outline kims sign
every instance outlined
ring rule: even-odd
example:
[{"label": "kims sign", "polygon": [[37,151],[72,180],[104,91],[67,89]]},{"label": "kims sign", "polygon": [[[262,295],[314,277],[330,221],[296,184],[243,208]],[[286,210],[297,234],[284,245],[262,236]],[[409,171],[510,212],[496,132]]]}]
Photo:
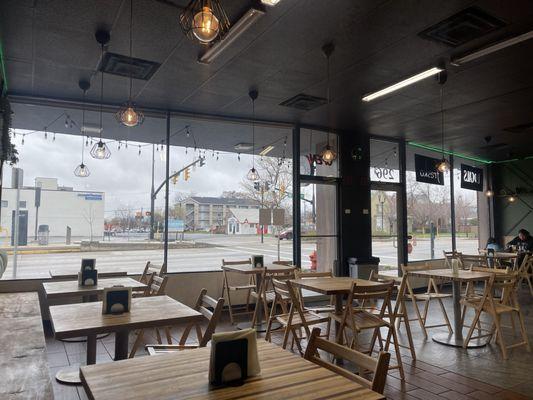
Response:
[{"label": "kims sign", "polygon": [[463,164],[461,164],[461,188],[479,191],[483,191],[483,171],[482,169]]}]

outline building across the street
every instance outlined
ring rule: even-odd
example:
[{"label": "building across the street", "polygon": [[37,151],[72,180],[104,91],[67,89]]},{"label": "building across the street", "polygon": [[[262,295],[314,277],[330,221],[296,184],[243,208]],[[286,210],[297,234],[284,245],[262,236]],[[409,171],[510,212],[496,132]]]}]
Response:
[{"label": "building across the street", "polygon": [[[261,227],[259,224],[259,209],[255,208],[229,208],[229,216],[227,219],[227,234],[261,234]],[[269,233],[270,226],[264,226],[264,233]]]},{"label": "building across the street", "polygon": [[[69,226],[72,238],[95,239],[102,239],[104,230],[104,215],[105,193],[93,191],[78,191],[71,187],[58,186],[58,178],[45,178],[37,177],[34,186],[24,186],[20,189],[19,208],[19,244],[22,237],[27,237],[28,242],[33,241],[40,226],[44,229],[48,228],[50,237],[66,237]],[[4,240],[10,239],[13,231],[14,215],[16,204],[17,188],[3,187],[2,191],[1,212],[1,233]]]},{"label": "building across the street", "polygon": [[203,197],[193,196],[185,199],[179,203],[185,217],[185,229],[190,231],[201,230],[210,230],[225,229],[230,212],[229,208],[238,209],[259,209],[260,205],[255,201],[247,199],[216,197]]}]

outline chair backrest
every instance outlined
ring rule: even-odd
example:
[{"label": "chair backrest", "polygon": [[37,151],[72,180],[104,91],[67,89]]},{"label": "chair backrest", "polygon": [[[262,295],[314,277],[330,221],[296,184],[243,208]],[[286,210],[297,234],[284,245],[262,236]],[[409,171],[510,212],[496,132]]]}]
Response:
[{"label": "chair backrest", "polygon": [[298,270],[294,273],[297,279],[304,278],[316,278],[333,277],[333,272],[331,271],[304,271]]},{"label": "chair backrest", "polygon": [[237,260],[228,261],[224,259],[222,259],[222,266],[241,265],[251,265],[252,263],[250,258],[247,259]]},{"label": "chair backrest", "polygon": [[488,267],[472,266],[470,270],[472,271],[479,272],[489,273],[502,274],[506,274],[510,272],[510,268],[509,267],[503,268],[492,268]]},{"label": "chair backrest", "polygon": [[[320,333],[320,328],[314,328],[311,334],[304,356],[304,358],[320,366],[330,370],[355,382],[363,385],[378,393],[383,394],[390,360],[390,353],[381,351],[376,359],[360,352],[319,337]],[[320,357],[318,350],[331,354],[337,359],[344,359],[349,361],[359,367],[361,374],[357,375],[350,371]],[[364,378],[364,371],[369,371],[374,374],[372,380]]]},{"label": "chair backrest", "polygon": [[146,290],[145,295],[150,296],[154,296],[161,295],[165,294],[165,290],[168,278],[168,276],[164,276],[164,277],[153,274],[152,274]]},{"label": "chair backrest", "polygon": [[293,264],[293,262],[289,260],[276,260],[278,261],[273,261],[272,264],[286,266],[292,266]]},{"label": "chair backrest", "polygon": [[466,255],[462,254],[460,258],[461,268],[466,269],[470,269],[471,267],[478,266],[486,266],[488,263],[487,256],[483,255]]},{"label": "chair backrest", "polygon": [[406,274],[409,272],[416,271],[422,271],[431,269],[432,268],[428,265],[430,264],[424,263],[426,264],[417,264],[419,265],[407,264],[408,265],[401,264],[401,268],[403,273]]},{"label": "chair backrest", "polygon": [[152,274],[153,275],[162,276],[166,274],[167,272],[166,264],[165,263],[158,265],[159,264],[154,264],[149,261],[148,261],[141,276],[140,281],[140,282],[148,285],[149,282]]},{"label": "chair backrest", "polygon": [[511,272],[507,273],[496,273],[492,274],[485,286],[481,301],[479,303],[478,308],[489,307],[494,309],[494,303],[496,300],[504,304],[515,307],[519,307],[516,292],[516,288],[518,273],[516,272]]},{"label": "chair backrest", "polygon": [[202,314],[208,321],[207,327],[203,333],[199,324],[195,322],[188,325],[185,329],[179,343],[181,345],[185,345],[189,334],[192,328],[195,326],[199,347],[205,347],[210,340],[217,327],[224,305],[224,299],[220,298],[216,300],[207,295],[207,289],[203,288],[201,291],[195,304],[194,309]]}]

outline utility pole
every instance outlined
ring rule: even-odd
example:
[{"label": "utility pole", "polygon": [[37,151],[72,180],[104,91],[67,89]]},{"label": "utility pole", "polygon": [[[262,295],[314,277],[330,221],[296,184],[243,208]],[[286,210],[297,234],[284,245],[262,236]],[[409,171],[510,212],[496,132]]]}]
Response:
[{"label": "utility pole", "polygon": [[169,179],[170,157],[169,151],[170,147],[170,125],[171,121],[170,117],[170,113],[171,112],[167,111],[166,120],[166,157],[165,180],[165,206],[164,235],[164,264],[167,269],[168,267],[168,229],[169,207]]},{"label": "utility pole", "polygon": [[[261,208],[264,208],[264,199],[265,183],[261,184]],[[264,243],[264,225],[261,225],[261,243]]]},{"label": "utility pole", "polygon": [[154,234],[155,226],[154,228],[155,220],[155,198],[154,193],[155,165],[155,144],[153,144],[152,147],[152,165],[151,188],[151,194],[150,199],[151,197],[150,216],[150,237],[149,235],[150,240],[154,240]]}]

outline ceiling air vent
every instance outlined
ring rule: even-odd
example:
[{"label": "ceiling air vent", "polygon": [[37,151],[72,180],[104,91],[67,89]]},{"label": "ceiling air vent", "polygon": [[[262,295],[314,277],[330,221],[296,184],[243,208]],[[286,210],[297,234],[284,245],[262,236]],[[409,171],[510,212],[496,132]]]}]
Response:
[{"label": "ceiling air vent", "polygon": [[528,133],[533,132],[533,122],[532,122],[524,124],[518,125],[512,127],[504,128],[503,130],[508,132],[515,133]]},{"label": "ceiling air vent", "polygon": [[483,36],[500,28],[507,25],[506,22],[489,14],[485,11],[478,7],[469,7],[434,25],[419,33],[420,37],[443,43],[450,46],[456,47]]},{"label": "ceiling air vent", "polygon": [[131,77],[135,79],[145,80],[149,80],[161,65],[159,63],[147,60],[125,56],[120,54],[106,52],[97,70],[112,74],[127,77]]},{"label": "ceiling air vent", "polygon": [[327,100],[325,98],[319,97],[303,94],[299,94],[279,104],[282,106],[294,108],[301,110],[308,111],[323,105],[327,103]]}]

